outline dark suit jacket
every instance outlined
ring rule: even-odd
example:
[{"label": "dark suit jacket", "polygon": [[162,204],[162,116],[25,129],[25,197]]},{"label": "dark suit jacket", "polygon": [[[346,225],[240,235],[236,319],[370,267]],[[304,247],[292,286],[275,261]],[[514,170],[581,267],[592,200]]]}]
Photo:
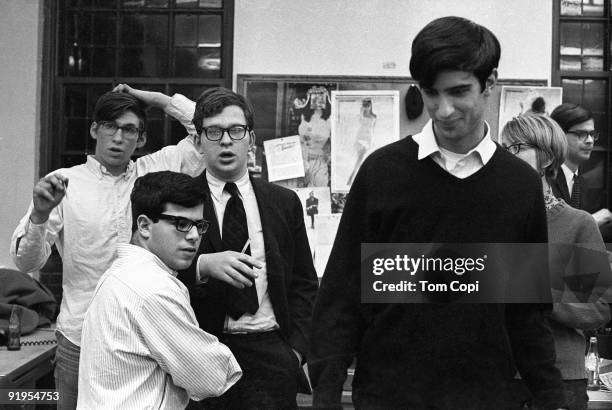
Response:
[{"label": "dark suit jacket", "polygon": [[[309,346],[309,339],[313,306],[318,287],[318,281],[313,263],[304,222],[302,205],[297,194],[290,190],[255,178],[250,178],[258,205],[264,237],[268,287],[268,292],[280,332],[293,349],[297,350],[305,361]],[[198,178],[205,192],[204,218],[210,222],[210,227],[203,237],[197,255],[189,269],[179,272],[179,277],[190,289],[191,303],[200,326],[204,330],[217,336],[222,333],[226,316],[225,297],[229,285],[221,281],[212,278],[204,285],[195,286],[195,270],[198,256],[203,253],[212,253],[224,251],[214,207],[204,171]]]},{"label": "dark suit jacket", "polygon": [[[597,182],[589,173],[582,173],[583,183],[581,190],[581,202],[580,209],[587,211],[591,214],[603,208],[606,208],[605,193],[602,184]],[[555,197],[563,199],[568,204],[571,196],[568,190],[567,183],[563,170],[559,167],[557,174],[556,179],[548,181]],[[612,224],[606,224],[599,227],[603,238],[606,243],[612,242]]]}]

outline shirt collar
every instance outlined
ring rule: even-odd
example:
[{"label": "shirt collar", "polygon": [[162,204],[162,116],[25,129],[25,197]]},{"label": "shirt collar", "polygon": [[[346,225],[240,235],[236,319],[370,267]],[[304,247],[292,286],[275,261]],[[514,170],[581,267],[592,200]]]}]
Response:
[{"label": "shirt collar", "polygon": [[[434,134],[432,120],[430,119],[426,124],[421,132],[412,137],[415,142],[419,145],[418,154],[418,160],[421,160],[433,154],[439,153],[441,156],[441,151]],[[485,121],[485,136],[477,146],[463,156],[467,156],[475,152],[479,154],[483,163],[486,164],[492,157],[496,149],[496,145],[492,140],[490,136],[490,126]]]},{"label": "shirt collar", "polygon": [[125,257],[134,258],[138,258],[142,261],[149,261],[153,263],[172,276],[176,277],[178,273],[174,270],[169,267],[158,257],[154,254],[148,250],[137,245],[129,244],[122,243],[117,245],[117,256],[120,258],[127,258]]},{"label": "shirt collar", "polygon": [[[85,166],[96,176],[100,179],[106,176],[112,176],[112,174],[107,170],[105,166],[100,163],[93,155],[88,155]],[[126,171],[118,176],[126,179],[130,177],[134,171],[135,167],[134,161],[130,160],[126,167]]]},{"label": "shirt collar", "polygon": [[569,182],[573,180],[573,176],[579,174],[579,169],[575,172],[571,171],[571,170],[565,163],[561,165],[561,170],[563,171],[566,181]]},{"label": "shirt collar", "polygon": [[[220,180],[220,179],[207,172],[206,176],[209,186],[211,194],[215,200],[220,201],[222,196],[223,190],[227,181]],[[240,193],[243,198],[250,192],[251,187],[248,172],[244,172],[246,173],[235,182],[235,183]]]}]

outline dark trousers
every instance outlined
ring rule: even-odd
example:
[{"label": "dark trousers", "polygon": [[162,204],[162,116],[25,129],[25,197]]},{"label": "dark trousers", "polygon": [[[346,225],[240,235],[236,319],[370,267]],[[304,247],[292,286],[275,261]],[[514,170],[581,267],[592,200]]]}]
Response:
[{"label": "dark trousers", "polygon": [[201,402],[202,408],[207,410],[226,409],[296,409],[297,381],[297,375],[300,364],[294,352],[277,331],[263,333],[243,334],[225,334],[220,337],[220,341],[228,346],[236,358],[243,371],[243,377],[223,395],[217,398],[206,399]]}]

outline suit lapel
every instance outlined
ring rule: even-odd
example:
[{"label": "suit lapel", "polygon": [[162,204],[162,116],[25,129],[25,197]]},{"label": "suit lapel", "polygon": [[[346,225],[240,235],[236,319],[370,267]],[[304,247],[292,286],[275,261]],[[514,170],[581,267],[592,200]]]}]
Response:
[{"label": "suit lapel", "polygon": [[560,167],[557,173],[557,177],[555,180],[557,190],[560,194],[562,199],[568,203],[569,203],[570,199],[570,194],[568,190],[567,183],[564,172]]},{"label": "suit lapel", "polygon": [[279,274],[281,271],[278,266],[280,254],[278,240],[275,234],[279,216],[272,206],[271,201],[272,198],[266,185],[256,178],[250,178],[258,205],[263,233],[267,270],[267,274],[269,278]]}]

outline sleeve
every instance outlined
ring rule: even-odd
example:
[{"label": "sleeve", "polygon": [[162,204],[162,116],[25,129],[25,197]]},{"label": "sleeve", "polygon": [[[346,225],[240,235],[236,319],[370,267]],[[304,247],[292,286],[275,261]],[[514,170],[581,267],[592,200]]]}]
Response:
[{"label": "sleeve", "polygon": [[[612,317],[608,303],[612,301],[607,299],[612,283],[612,273],[608,260],[605,246],[597,225],[591,216],[585,213],[580,213],[581,218],[577,218],[575,222],[578,226],[574,244],[564,244],[572,246],[572,257],[564,274],[571,277],[584,278],[584,285],[576,285],[580,289],[586,289],[588,293],[580,294],[576,288],[573,292],[568,289],[564,291],[562,300],[571,297],[573,302],[579,301],[584,303],[555,303],[551,317],[555,321],[569,327],[582,330],[590,330],[595,329],[609,322]],[[594,284],[589,280],[597,273],[596,280]]]},{"label": "sleeve", "polygon": [[288,293],[288,303],[290,316],[292,323],[292,330],[289,336],[289,344],[300,353],[304,361],[308,353],[309,339],[314,301],[317,293],[318,285],[318,280],[314,266],[303,217],[303,211],[298,195],[292,192],[293,198],[293,220],[294,256],[292,277]]},{"label": "sleeve", "polygon": [[228,347],[219,342],[216,337],[200,329],[186,297],[179,297],[169,292],[155,294],[146,299],[143,305],[139,319],[139,327],[142,337],[154,359],[165,372],[171,375],[174,384],[186,390],[191,399],[198,401],[208,397],[215,397],[222,394],[238,381],[242,374],[240,367]]},{"label": "sleeve", "polygon": [[136,161],[137,171],[139,175],[143,175],[149,172],[168,170],[185,173],[193,177],[201,174],[205,168],[203,159],[196,143],[198,137],[195,128],[192,123],[193,114],[195,109],[195,103],[180,94],[175,94],[171,99],[169,104],[165,109],[165,113],[178,120],[185,128],[188,135],[184,138],[176,145],[167,146],[158,151],[148,155],[141,157]]},{"label": "sleeve", "polygon": [[311,349],[308,365],[309,373],[313,387],[313,407],[318,408],[328,408],[341,409],[341,399],[343,384],[347,376],[347,370],[354,359],[362,337],[364,326],[360,302],[360,245],[364,240],[364,207],[366,203],[365,186],[366,166],[362,166],[350,190],[332,249],[315,303],[313,318]]},{"label": "sleeve", "polygon": [[[555,360],[554,340],[548,320],[552,306],[548,304],[525,304],[511,303],[506,305],[506,325],[517,368],[526,385],[534,397],[534,405],[538,408],[546,409],[563,408],[565,404],[561,374],[554,364]],[[544,243],[548,242],[547,223],[541,184],[537,184],[532,214],[527,226],[531,226],[531,230],[528,234],[526,243]],[[534,274],[545,275],[548,281],[548,267],[547,258],[540,258],[546,266],[540,267]]]},{"label": "sleeve", "polygon": [[10,248],[10,254],[13,261],[19,270],[23,272],[32,272],[41,269],[45,264],[51,253],[51,247],[56,241],[61,240],[61,236],[63,231],[63,215],[61,203],[52,210],[47,221],[42,224],[35,224],[30,221],[30,217],[33,207],[33,203],[30,203],[27,213],[20,221],[12,236]]}]

